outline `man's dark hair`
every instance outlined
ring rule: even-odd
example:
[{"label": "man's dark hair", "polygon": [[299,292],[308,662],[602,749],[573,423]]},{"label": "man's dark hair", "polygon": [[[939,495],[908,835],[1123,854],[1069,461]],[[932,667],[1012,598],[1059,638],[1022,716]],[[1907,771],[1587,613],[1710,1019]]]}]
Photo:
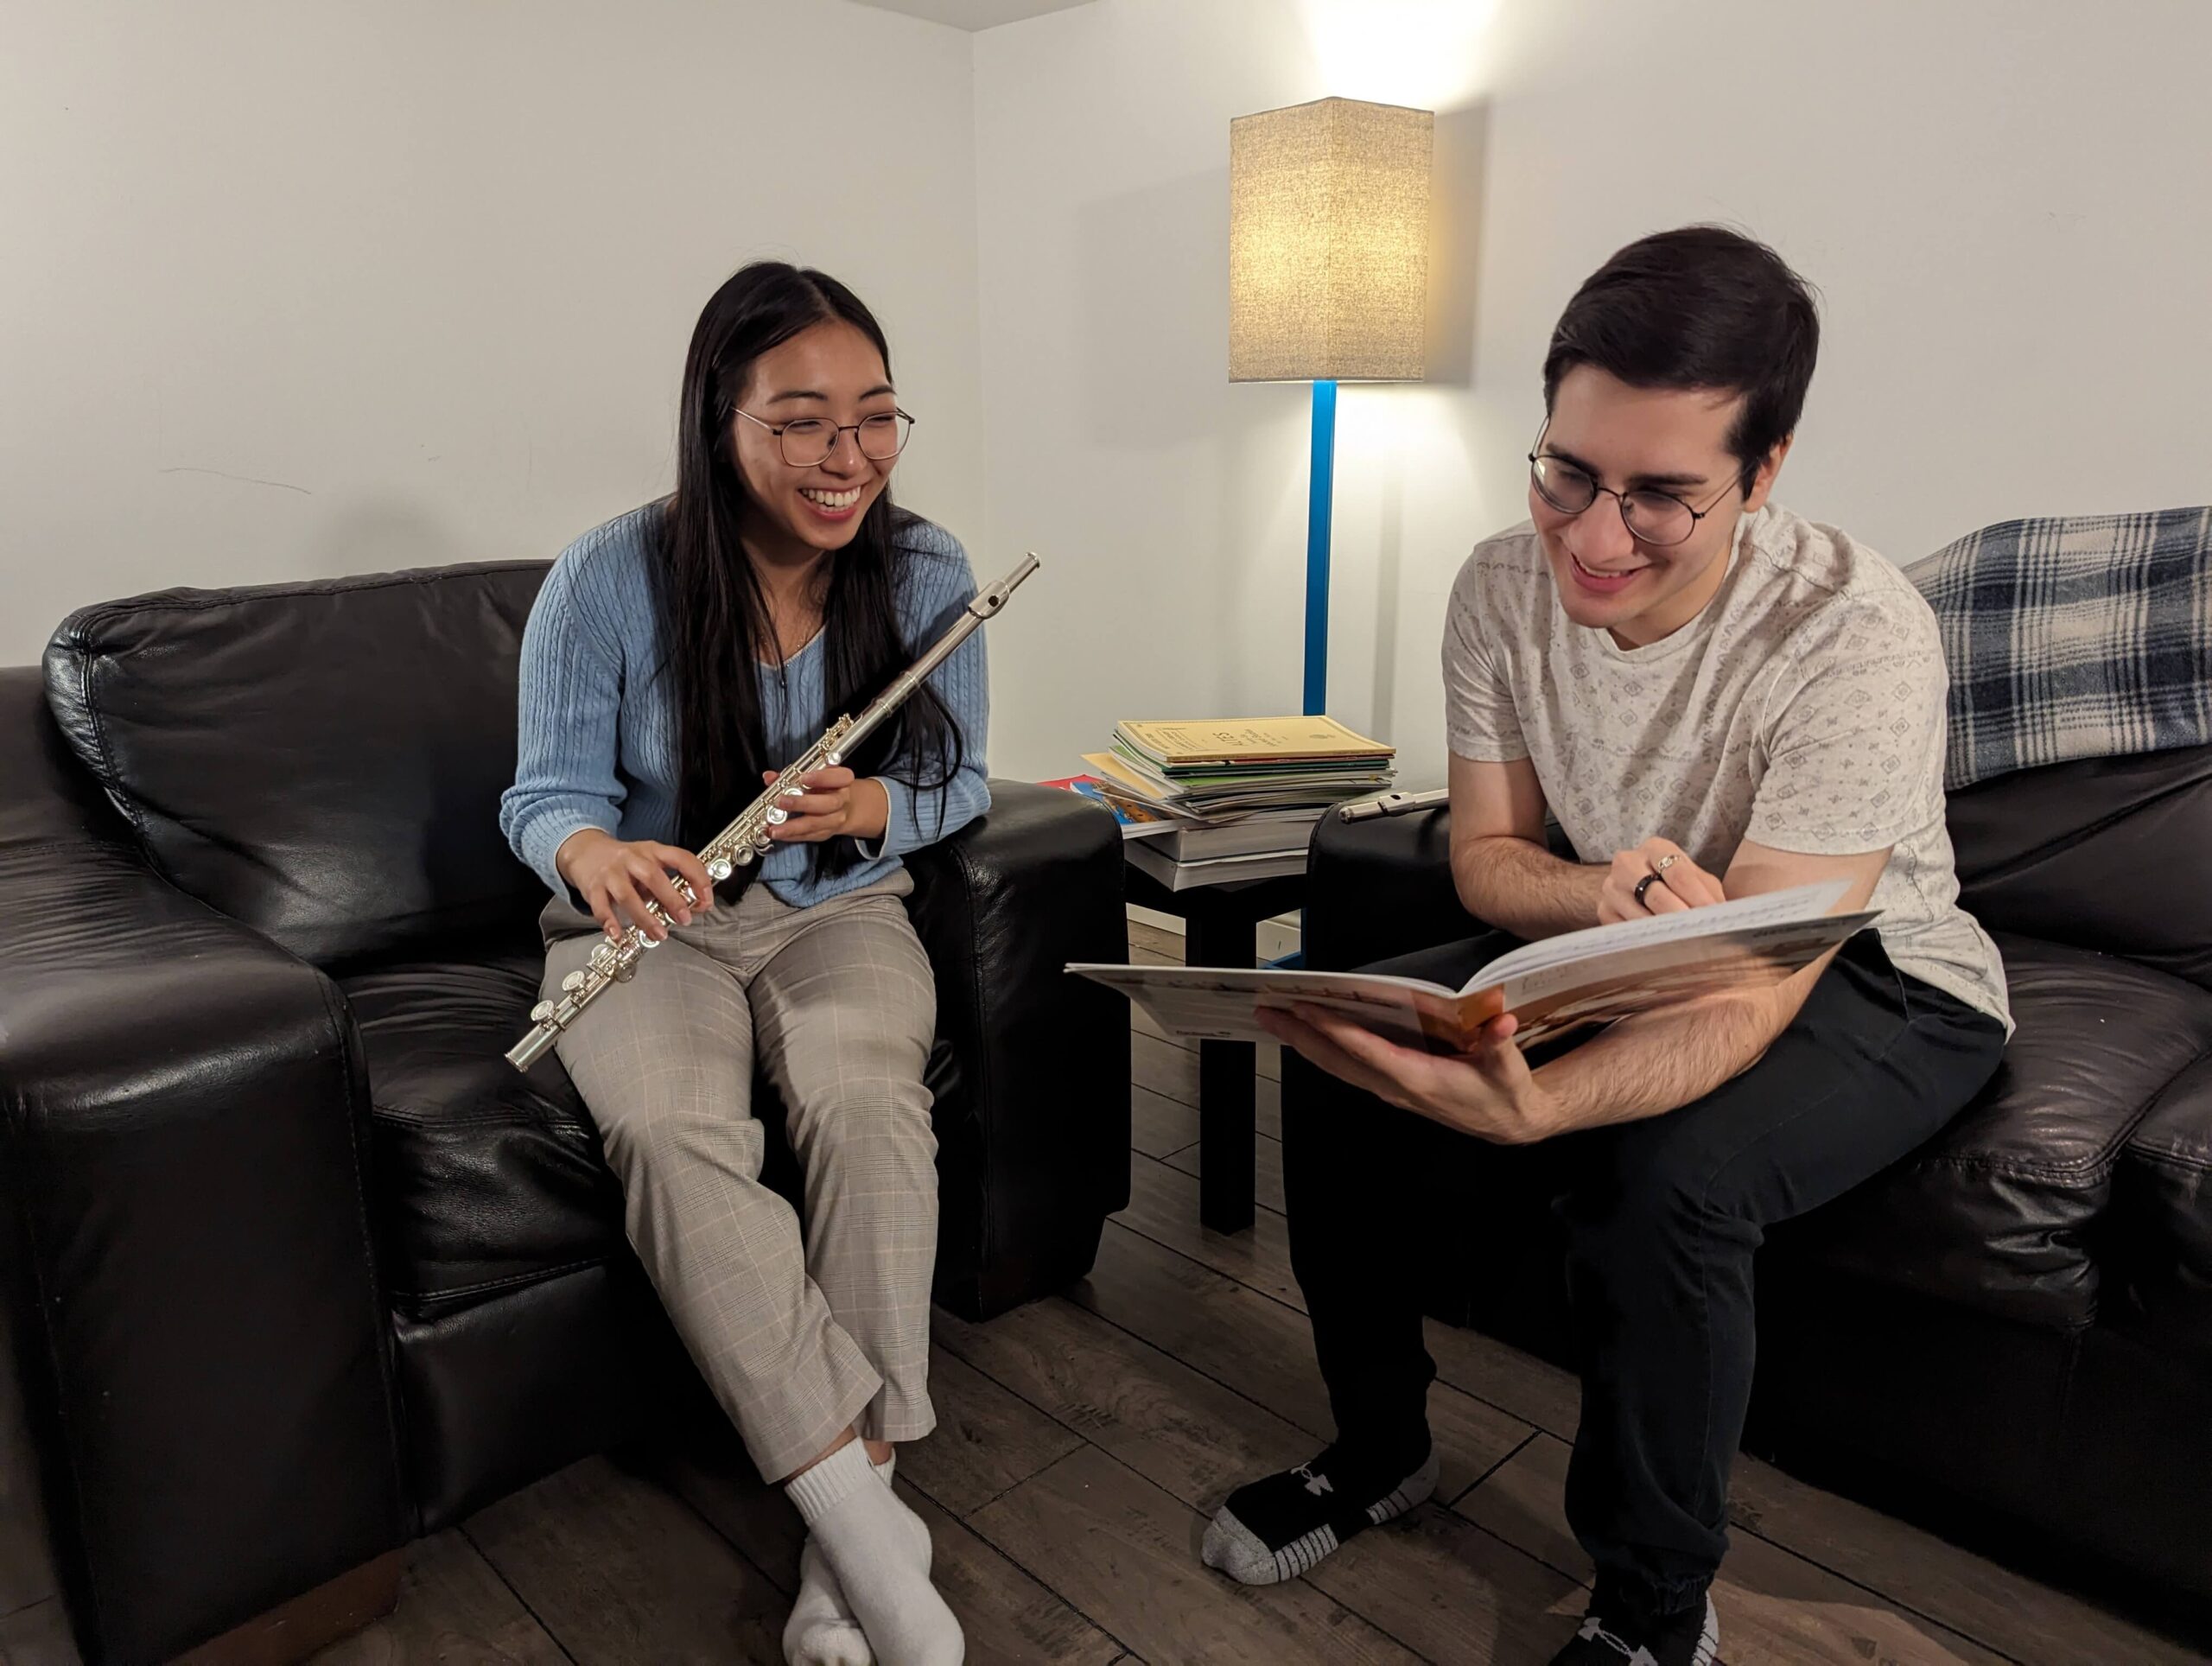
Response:
[{"label": "man's dark hair", "polygon": [[1555,327],[1543,365],[1546,412],[1565,373],[1579,365],[1592,365],[1634,387],[1726,390],[1744,395],[1744,403],[1727,442],[1746,491],[1769,453],[1796,429],[1817,355],[1819,327],[1814,297],[1808,285],[1767,245],[1721,226],[1694,226],[1648,236],[1617,251],[1573,296]]}]

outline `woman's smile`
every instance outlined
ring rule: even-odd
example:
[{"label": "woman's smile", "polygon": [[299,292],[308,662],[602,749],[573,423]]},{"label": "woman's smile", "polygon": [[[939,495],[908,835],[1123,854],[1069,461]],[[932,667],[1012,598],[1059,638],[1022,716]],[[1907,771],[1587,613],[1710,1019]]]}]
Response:
[{"label": "woman's smile", "polygon": [[816,487],[800,487],[798,493],[820,519],[833,523],[848,521],[859,512],[863,493],[861,489],[856,486],[840,490]]}]

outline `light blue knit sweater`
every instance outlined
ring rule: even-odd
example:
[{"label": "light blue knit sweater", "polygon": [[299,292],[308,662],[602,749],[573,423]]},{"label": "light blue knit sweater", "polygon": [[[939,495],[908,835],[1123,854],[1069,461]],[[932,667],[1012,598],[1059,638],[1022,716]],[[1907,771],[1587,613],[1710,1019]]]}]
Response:
[{"label": "light blue knit sweater", "polygon": [[[551,567],[528,621],[521,650],[518,778],[501,799],[500,826],[516,853],[559,894],[568,891],[552,861],[561,843],[583,827],[599,827],[625,840],[674,840],[677,771],[675,717],[666,680],[654,676],[661,659],[648,564],[658,502],[632,512],[578,538]],[[883,841],[861,847],[864,860],[842,876],[811,880],[809,844],[779,844],[765,857],[760,879],[780,900],[801,907],[878,880],[899,867],[899,855],[958,830],[989,806],[984,757],[988,696],[982,631],[976,632],[931,678],[965,740],[965,762],[945,789],[921,794],[887,779],[891,815]],[[915,521],[900,535],[893,558],[900,634],[918,657],[978,589],[959,541],[931,523]],[[760,668],[761,708],[772,767],[803,753],[836,715],[825,711],[820,634],[781,669]]]}]

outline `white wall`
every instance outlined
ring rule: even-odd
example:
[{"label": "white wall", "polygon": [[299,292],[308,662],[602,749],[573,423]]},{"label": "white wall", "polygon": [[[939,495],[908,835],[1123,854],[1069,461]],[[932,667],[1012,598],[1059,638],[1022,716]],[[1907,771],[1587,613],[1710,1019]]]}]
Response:
[{"label": "white wall", "polygon": [[993,633],[995,769],[1063,774],[1123,715],[1292,709],[1298,699],[1306,442],[1306,390],[1226,382],[1226,152],[1230,117],[1333,92],[1421,105],[1439,112],[1434,324],[1429,385],[1345,389],[1340,415],[1332,703],[1401,745],[1410,784],[1440,777],[1435,632],[1449,578],[1475,537],[1519,518],[1543,341],[1573,285],[1623,241],[1693,218],[1735,219],[1777,244],[1825,292],[1827,340],[1783,499],[1907,561],[1991,518],[2212,500],[2205,391],[2212,386],[2210,104],[2212,8],[2188,0],[1885,0],[1849,6],[1733,0],[1105,0],[976,35],[834,0],[0,0],[0,664],[29,660],[70,606],[143,589],[550,553],[576,532],[668,486],[676,382],[696,310],[724,273],[757,254],[802,258],[845,276],[883,315],[918,429],[899,491],[965,537],[987,577],[1033,546],[1047,564]]},{"label": "white wall", "polygon": [[830,0],[0,0],[0,665],[35,660],[53,626],[74,605],[175,584],[218,585],[556,552],[571,537],[671,486],[675,400],[689,332],[713,287],[745,259],[770,255],[819,265],[851,283],[885,322],[903,396],[922,421],[898,486],[906,502],[963,528],[981,521],[971,37],[952,29]]},{"label": "white wall", "polygon": [[1588,0],[1101,0],[1093,5],[978,36],[976,67],[988,544],[995,554],[1034,545],[1049,563],[995,633],[997,770],[1061,774],[1121,716],[1295,709],[1302,615],[1306,391],[1226,382],[1226,153],[1231,117],[1332,93],[1418,105],[1438,111],[1435,328],[1427,387],[1345,388],[1339,416],[1332,708],[1397,741],[1410,784],[1441,779],[1437,634],[1444,595],[1469,544],[1523,515],[1524,454],[1541,418],[1540,360],[1551,325],[1575,285],[1617,246],[1649,230],[1700,219],[1734,220],[1776,244],[1825,295],[1825,348],[1780,499],[1909,563],[1977,525],[2012,516],[2212,501],[2210,99],[2212,6],[2042,0],[1885,0],[1847,5],[1715,0],[1627,5]]}]

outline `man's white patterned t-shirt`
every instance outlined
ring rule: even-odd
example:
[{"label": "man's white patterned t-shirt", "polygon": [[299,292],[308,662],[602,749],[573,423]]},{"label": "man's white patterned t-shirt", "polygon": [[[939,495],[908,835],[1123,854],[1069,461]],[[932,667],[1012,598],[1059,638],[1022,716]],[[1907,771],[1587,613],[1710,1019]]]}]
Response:
[{"label": "man's white patterned t-shirt", "polygon": [[1534,526],[1527,523],[1477,545],[1453,583],[1442,646],[1447,742],[1452,754],[1476,761],[1531,760],[1550,808],[1584,862],[1602,862],[1656,836],[1673,840],[1706,870],[1722,875],[1742,842],[1812,855],[1891,850],[1871,902],[1885,950],[1897,969],[2010,1024],[2002,963],[1987,934],[1961,908],[1942,791],[1947,678],[1936,621],[1927,603],[1897,567],[1840,533],[1770,505],[1743,521],[1723,587],[1695,620],[1655,644],[1624,650],[1607,630],[1580,627],[1566,616]]}]

